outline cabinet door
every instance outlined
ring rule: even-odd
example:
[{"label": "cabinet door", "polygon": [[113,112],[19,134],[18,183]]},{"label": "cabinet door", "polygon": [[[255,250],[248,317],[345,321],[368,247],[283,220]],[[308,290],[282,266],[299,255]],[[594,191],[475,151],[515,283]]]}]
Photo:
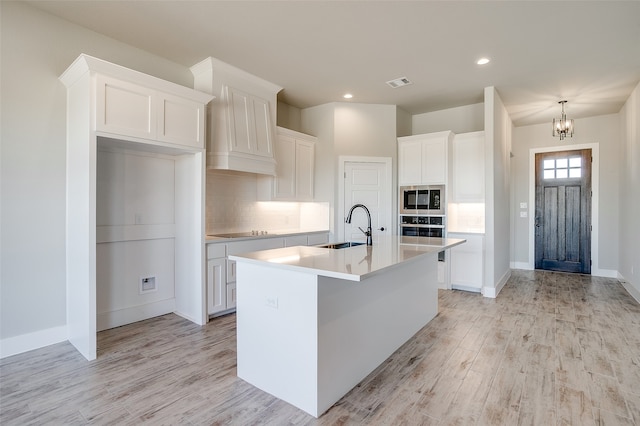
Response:
[{"label": "cabinet door", "polygon": [[226,269],[224,257],[217,259],[211,259],[207,261],[207,311],[209,315],[222,311],[227,309],[227,289],[225,269]]},{"label": "cabinet door", "polygon": [[246,93],[232,87],[225,86],[227,105],[227,115],[229,134],[229,150],[233,152],[244,153],[250,154],[252,152],[250,140],[250,123],[248,101],[249,103],[249,95]]},{"label": "cabinet door", "polygon": [[249,154],[262,157],[273,158],[273,144],[269,105],[268,101],[251,95],[233,87],[226,86],[227,114],[229,133],[229,150],[233,152]]},{"label": "cabinet door", "polygon": [[452,159],[452,168],[453,202],[484,202],[485,196],[485,191],[484,184],[485,180],[484,153],[484,132],[475,132],[473,133],[456,135],[453,140]]},{"label": "cabinet door", "polygon": [[205,107],[203,104],[175,96],[164,94],[157,98],[160,104],[158,118],[158,140],[200,148],[204,148],[204,127]]},{"label": "cabinet door", "polygon": [[237,304],[236,301],[236,283],[231,283],[226,285],[226,304],[227,309],[235,308]]},{"label": "cabinet door", "polygon": [[100,75],[96,77],[96,131],[155,140],[156,134],[156,112],[155,91],[151,89],[105,76]]},{"label": "cabinet door", "polygon": [[399,185],[418,185],[422,183],[422,142],[418,140],[419,141],[399,141]]},{"label": "cabinet door", "polygon": [[473,235],[465,234],[457,235],[451,232],[447,237],[454,238],[464,238],[468,242],[450,249],[451,273],[451,287],[480,292],[483,285],[484,273],[483,269],[484,261],[484,237],[480,235]]},{"label": "cabinet door", "polygon": [[279,135],[276,141],[276,148],[275,152],[277,160],[275,184],[275,198],[286,199],[293,199],[296,195],[296,140],[292,137],[283,135]]},{"label": "cabinet door", "polygon": [[313,200],[314,186],[314,143],[298,140],[296,142],[296,162],[295,173],[296,195],[296,199],[301,200]]},{"label": "cabinet door", "polygon": [[421,154],[422,162],[422,179],[421,184],[445,184],[446,182],[447,148],[445,139],[438,138],[434,140],[427,140],[422,142],[422,150]]},{"label": "cabinet door", "polygon": [[250,130],[251,152],[255,155],[270,158],[274,158],[273,149],[273,139],[269,105],[269,101],[253,96],[249,96],[248,102],[251,109],[249,116],[249,123],[252,127]]}]

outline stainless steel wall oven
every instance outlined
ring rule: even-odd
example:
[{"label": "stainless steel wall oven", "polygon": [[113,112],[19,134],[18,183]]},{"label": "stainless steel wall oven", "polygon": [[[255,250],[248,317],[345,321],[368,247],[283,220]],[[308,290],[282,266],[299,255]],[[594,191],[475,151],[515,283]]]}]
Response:
[{"label": "stainless steel wall oven", "polygon": [[[445,216],[413,215],[400,215],[400,233],[402,236],[442,238],[446,237],[445,224]],[[438,254],[438,261],[445,261],[444,251]]]}]

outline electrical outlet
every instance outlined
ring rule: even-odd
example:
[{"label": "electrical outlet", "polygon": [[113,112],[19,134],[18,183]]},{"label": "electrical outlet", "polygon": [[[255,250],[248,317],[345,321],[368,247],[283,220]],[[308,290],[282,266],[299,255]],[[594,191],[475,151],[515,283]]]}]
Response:
[{"label": "electrical outlet", "polygon": [[139,291],[140,294],[142,294],[155,291],[157,290],[156,281],[156,277],[154,276],[150,276],[152,277],[146,277],[140,278]]},{"label": "electrical outlet", "polygon": [[528,215],[529,214],[525,211],[521,211],[520,213],[520,217],[522,218],[526,218]]},{"label": "electrical outlet", "polygon": [[520,204],[520,208],[522,209],[526,209],[527,207],[527,203],[525,202],[521,202]]},{"label": "electrical outlet", "polygon": [[278,309],[278,297],[276,296],[267,296],[266,301],[265,299],[266,306],[276,309]]}]

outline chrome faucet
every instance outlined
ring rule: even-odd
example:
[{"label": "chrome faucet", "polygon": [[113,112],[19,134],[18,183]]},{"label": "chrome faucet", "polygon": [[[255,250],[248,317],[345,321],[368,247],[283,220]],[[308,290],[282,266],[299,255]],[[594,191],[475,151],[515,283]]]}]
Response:
[{"label": "chrome faucet", "polygon": [[347,223],[351,223],[352,218],[352,214],[355,208],[360,207],[364,209],[367,215],[368,219],[368,226],[366,231],[359,227],[358,227],[367,237],[367,245],[372,247],[372,234],[371,217],[370,213],[368,209],[365,205],[361,204],[356,204],[351,207],[349,212],[345,221]]}]

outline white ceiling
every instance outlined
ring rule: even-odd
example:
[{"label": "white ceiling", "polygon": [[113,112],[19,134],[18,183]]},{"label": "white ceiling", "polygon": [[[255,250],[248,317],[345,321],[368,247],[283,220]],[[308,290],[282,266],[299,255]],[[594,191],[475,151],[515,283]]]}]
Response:
[{"label": "white ceiling", "polygon": [[[394,104],[413,114],[482,102],[484,87],[495,85],[516,126],[543,123],[560,114],[559,100],[567,99],[566,113],[570,119],[618,112],[640,79],[640,1],[461,1],[68,1],[27,1],[34,6],[108,36],[188,67],[210,55],[284,87],[278,99],[300,108],[342,100],[344,92],[354,93],[351,102]],[[405,76],[414,83],[394,90],[385,81]],[[491,58],[491,63],[482,67],[474,63],[481,55]]]}]

